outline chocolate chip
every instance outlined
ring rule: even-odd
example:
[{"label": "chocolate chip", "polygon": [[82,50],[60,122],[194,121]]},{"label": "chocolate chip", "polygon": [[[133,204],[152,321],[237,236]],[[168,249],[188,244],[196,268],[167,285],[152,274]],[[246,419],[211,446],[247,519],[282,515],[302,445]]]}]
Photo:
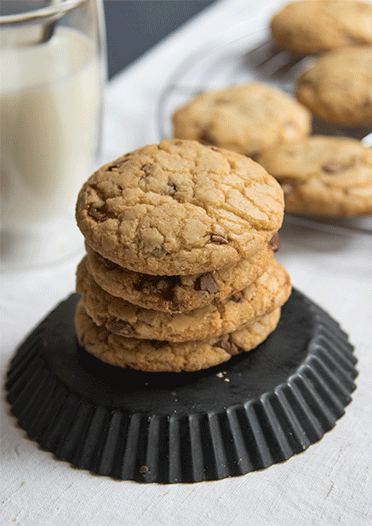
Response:
[{"label": "chocolate chip", "polygon": [[215,304],[215,306],[220,315],[223,316],[225,312],[225,307],[223,303],[219,302]]},{"label": "chocolate chip", "polygon": [[171,195],[178,191],[178,189],[176,185],[171,181],[169,181],[167,185],[167,194],[170,195]]},{"label": "chocolate chip", "polygon": [[354,157],[348,162],[350,163],[343,163],[336,161],[330,161],[323,165],[322,168],[323,171],[328,174],[336,174],[341,173],[345,171],[355,165],[357,159]]},{"label": "chocolate chip", "polygon": [[108,269],[108,271],[117,269],[120,266],[115,263],[105,258],[101,258],[104,260],[104,264],[107,271]]},{"label": "chocolate chip", "polygon": [[195,284],[195,290],[207,291],[208,292],[212,294],[213,294],[219,291],[219,289],[215,281],[210,273],[206,273],[206,274],[201,275],[198,279]]},{"label": "chocolate chip", "polygon": [[141,167],[141,171],[145,172],[145,174],[149,174],[151,168],[151,164],[147,163],[145,164]]},{"label": "chocolate chip", "polygon": [[211,234],[211,240],[213,243],[220,244],[228,244],[228,239],[222,236],[214,234]]},{"label": "chocolate chip", "polygon": [[144,465],[139,468],[139,472],[143,475],[145,475],[149,470],[150,469],[146,466]]},{"label": "chocolate chip", "polygon": [[121,167],[124,163],[128,161],[130,159],[124,159],[120,161],[119,161],[114,164],[111,165],[108,169],[110,172]]},{"label": "chocolate chip", "polygon": [[242,291],[241,291],[232,295],[231,298],[234,302],[238,303],[242,301],[244,297],[244,295]]},{"label": "chocolate chip", "polygon": [[88,215],[90,216],[98,222],[103,222],[107,220],[108,218],[105,208],[105,205],[101,206],[103,207],[98,207],[93,204],[89,207],[88,211]]},{"label": "chocolate chip", "polygon": [[226,352],[232,356],[239,354],[239,348],[232,342],[227,340],[223,340],[214,345],[218,347],[219,347],[226,351]]},{"label": "chocolate chip", "polygon": [[280,250],[281,246],[281,243],[279,239],[278,233],[275,233],[272,237],[268,243],[268,244],[273,251],[274,253]]},{"label": "chocolate chip", "polygon": [[205,127],[201,132],[198,138],[199,142],[200,142],[203,144],[213,144],[215,141],[211,134],[210,129],[207,127]]},{"label": "chocolate chip", "polygon": [[164,279],[160,279],[156,284],[156,292],[163,295],[167,294],[172,286],[172,283],[171,283]]},{"label": "chocolate chip", "polygon": [[[137,290],[144,294],[159,294],[165,299],[171,302],[173,301],[174,289],[180,282],[181,279],[180,276],[169,276],[166,278],[160,278],[157,276],[151,276],[143,274],[138,281],[135,286],[136,290]],[[177,310],[178,305],[177,307],[175,303],[175,308],[171,310]]]},{"label": "chocolate chip", "polygon": [[106,328],[112,333],[125,336],[131,336],[136,332],[134,328],[130,323],[123,320],[111,320],[106,323]]}]

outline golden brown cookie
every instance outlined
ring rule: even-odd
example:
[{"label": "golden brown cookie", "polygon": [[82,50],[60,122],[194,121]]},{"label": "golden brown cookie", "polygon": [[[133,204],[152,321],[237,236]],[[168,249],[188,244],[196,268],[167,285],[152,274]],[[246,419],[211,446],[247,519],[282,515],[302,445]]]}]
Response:
[{"label": "golden brown cookie", "polygon": [[252,284],[242,291],[216,304],[181,313],[168,313],[139,307],[131,304],[120,298],[112,296],[99,287],[88,272],[83,259],[77,270],[76,291],[81,294],[84,307],[97,326],[104,325],[110,332],[133,338],[162,340],[177,342],[202,339],[234,331],[258,317],[268,313],[284,304],[288,298],[291,291],[290,279],[284,268],[273,258],[271,263],[264,273]]},{"label": "golden brown cookie", "polygon": [[372,45],[370,46],[344,48],[330,52],[320,58],[315,60],[312,66],[298,77],[296,87],[296,95],[299,100],[310,109],[312,113],[324,121],[334,124],[339,124],[348,126],[367,125],[372,125]]},{"label": "golden brown cookie", "polygon": [[209,144],[232,150],[244,155],[255,158],[262,150],[281,144],[298,140],[309,134],[311,129],[311,116],[307,109],[290,96],[277,89],[262,83],[253,82],[245,85],[227,87],[223,90],[204,92],[173,113],[173,136],[182,139],[195,139],[205,144]]},{"label": "golden brown cookie", "polygon": [[248,258],[266,245],[273,235],[281,226],[283,214],[283,194],[279,184],[259,165],[250,159],[233,152],[202,145],[195,141],[168,140],[156,145],[148,145],[105,165],[89,178],[79,193],[76,209],[77,223],[88,244],[101,255],[127,269],[153,275],[178,275],[204,273],[236,263],[242,258]]},{"label": "golden brown cookie", "polygon": [[303,55],[316,54],[340,47],[355,45],[372,45],[372,6],[370,2],[366,2],[354,0],[302,0],[287,4],[272,18],[270,26],[273,38],[280,48],[292,51]]},{"label": "golden brown cookie", "polygon": [[119,297],[131,303],[147,309],[161,310],[167,312],[178,312],[192,310],[209,304],[218,302],[248,286],[260,276],[269,264],[273,256],[273,250],[269,244],[247,259],[243,258],[236,263],[224,268],[201,274],[174,276],[155,276],[143,274],[125,269],[101,256],[86,245],[87,254],[85,262],[89,272],[100,287],[113,296]]},{"label": "golden brown cookie", "polygon": [[314,136],[298,143],[267,151],[260,157],[259,161],[281,184],[285,194],[285,208],[287,212],[303,215],[338,216],[354,216],[372,214],[372,149],[365,147],[358,141],[354,139],[338,137]]},{"label": "golden brown cookie", "polygon": [[103,326],[98,327],[87,314],[81,301],[77,305],[75,316],[75,325],[78,339],[81,346],[102,361],[116,366],[150,372],[167,372],[196,371],[214,366],[227,361],[233,356],[253,349],[266,339],[276,327],[280,317],[280,307],[268,314],[256,319],[252,324],[248,325],[233,333],[200,341],[192,341],[180,343],[159,342],[154,340],[142,340],[120,336],[112,333]]}]

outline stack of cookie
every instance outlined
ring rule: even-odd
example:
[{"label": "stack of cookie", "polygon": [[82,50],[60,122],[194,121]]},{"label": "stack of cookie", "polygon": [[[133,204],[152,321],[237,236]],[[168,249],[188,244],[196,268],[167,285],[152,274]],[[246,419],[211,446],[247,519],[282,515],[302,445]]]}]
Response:
[{"label": "stack of cookie", "polygon": [[291,287],[288,274],[272,255],[278,247],[277,231],[283,220],[283,193],[278,183],[257,163],[237,153],[201,144],[195,141],[168,140],[138,149],[104,166],[91,176],[79,193],[76,211],[77,223],[86,240],[86,255],[77,268],[77,291],[82,295],[75,314],[76,331],[80,343],[86,350],[107,363],[147,371],[195,371],[222,363],[240,352],[252,350],[273,331],[279,320],[280,308],[289,297]]}]

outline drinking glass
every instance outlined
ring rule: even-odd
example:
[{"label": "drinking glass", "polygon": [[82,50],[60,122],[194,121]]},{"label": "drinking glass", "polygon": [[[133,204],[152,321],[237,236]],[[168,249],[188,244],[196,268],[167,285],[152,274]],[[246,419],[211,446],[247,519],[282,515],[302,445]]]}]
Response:
[{"label": "drinking glass", "polygon": [[104,14],[102,0],[68,0],[30,1],[2,0],[0,23],[0,137],[1,207],[1,257],[3,270],[16,269],[55,263],[76,253],[82,245],[82,238],[74,222],[74,208],[78,191],[95,165],[100,150],[102,121],[103,91],[106,78],[106,47]]}]

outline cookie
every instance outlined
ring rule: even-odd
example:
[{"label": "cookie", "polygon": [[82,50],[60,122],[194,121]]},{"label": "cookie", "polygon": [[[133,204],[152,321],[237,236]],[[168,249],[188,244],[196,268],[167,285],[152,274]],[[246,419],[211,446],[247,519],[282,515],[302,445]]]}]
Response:
[{"label": "cookie", "polygon": [[275,88],[262,83],[253,82],[246,85],[232,86],[222,90],[205,92],[200,94],[188,103],[175,111],[172,117],[173,127],[173,136],[182,139],[194,139],[205,144],[209,144],[228,149],[253,158],[264,149],[285,143],[298,140],[310,133],[311,127],[311,116],[307,109],[300,104],[292,97]]},{"label": "cookie", "polygon": [[280,317],[280,308],[275,309],[269,314],[257,319],[250,325],[246,326],[235,332],[219,337],[214,337],[200,341],[192,341],[180,343],[159,342],[152,340],[142,340],[131,338],[126,338],[112,333],[103,326],[98,327],[87,314],[81,301],[77,305],[75,316],[75,324],[77,336],[80,344],[87,351],[102,361],[116,366],[150,372],[167,372],[196,371],[214,366],[227,361],[233,356],[253,349],[266,339],[276,327]]},{"label": "cookie", "polygon": [[372,149],[365,147],[358,141],[354,139],[338,137],[314,136],[295,144],[265,152],[258,160],[281,184],[285,194],[285,208],[287,212],[303,215],[315,215],[340,217],[372,214]]},{"label": "cookie", "polygon": [[250,159],[235,153],[202,145],[195,141],[166,140],[157,145],[148,145],[105,165],[90,177],[79,193],[76,209],[77,223],[89,246],[104,257],[129,270],[154,275],[179,275],[204,273],[236,263],[243,257],[248,258],[265,246],[281,225],[283,217],[283,194],[279,184],[259,165]]},{"label": "cookie", "polygon": [[76,284],[76,289],[81,295],[84,306],[88,314],[98,326],[103,325],[111,332],[123,336],[135,338],[179,342],[191,340],[197,340],[226,333],[232,332],[245,324],[253,322],[255,318],[266,314],[283,305],[288,298],[291,290],[290,279],[284,268],[273,258],[271,264],[261,276],[252,284],[242,291],[221,302],[183,313],[168,313],[139,307],[131,304],[120,298],[112,296],[99,287],[87,271],[84,260],[78,265]]},{"label": "cookie", "polygon": [[119,297],[131,303],[145,308],[171,312],[189,311],[206,305],[220,301],[246,287],[258,278],[269,264],[273,256],[272,242],[247,259],[243,258],[236,263],[225,268],[206,273],[182,276],[154,276],[143,274],[125,269],[101,256],[86,245],[87,254],[85,263],[89,272],[100,287],[113,296]]},{"label": "cookie", "polygon": [[314,61],[313,65],[298,77],[295,88],[297,98],[310,109],[313,114],[324,121],[334,124],[353,126],[372,125],[372,46],[343,48],[333,51]]},{"label": "cookie", "polygon": [[372,45],[372,3],[352,0],[302,0],[288,4],[272,17],[270,27],[273,39],[280,48],[304,55],[317,54],[341,47],[356,45]]}]

